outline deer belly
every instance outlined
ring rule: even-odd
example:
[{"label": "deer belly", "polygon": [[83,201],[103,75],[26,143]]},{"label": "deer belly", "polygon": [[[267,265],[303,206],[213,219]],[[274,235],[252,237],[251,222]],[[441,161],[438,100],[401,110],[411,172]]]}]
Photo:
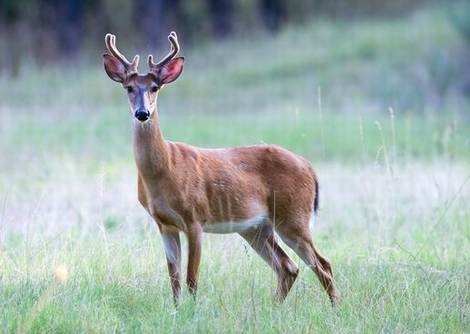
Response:
[{"label": "deer belly", "polygon": [[259,215],[243,220],[236,220],[224,222],[208,223],[203,226],[203,231],[207,233],[225,234],[232,233],[239,233],[258,228],[263,225],[268,223],[268,218],[264,215]]}]

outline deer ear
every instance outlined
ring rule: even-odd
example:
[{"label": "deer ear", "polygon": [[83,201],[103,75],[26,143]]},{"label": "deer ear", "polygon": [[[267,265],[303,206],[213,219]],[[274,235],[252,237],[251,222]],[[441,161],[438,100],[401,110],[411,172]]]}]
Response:
[{"label": "deer ear", "polygon": [[159,79],[162,84],[167,84],[172,82],[176,80],[180,75],[182,73],[184,61],[184,57],[178,57],[171,60],[160,69],[159,75]]},{"label": "deer ear", "polygon": [[104,53],[103,57],[105,70],[108,76],[114,81],[122,83],[125,80],[126,76],[126,70],[123,64],[116,58],[110,55]]}]

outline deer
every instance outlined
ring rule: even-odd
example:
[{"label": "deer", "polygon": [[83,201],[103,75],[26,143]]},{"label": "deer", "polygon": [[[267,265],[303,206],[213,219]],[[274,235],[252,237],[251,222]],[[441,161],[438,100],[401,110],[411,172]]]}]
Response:
[{"label": "deer", "polygon": [[226,148],[199,148],[187,144],[165,140],[162,133],[157,108],[157,97],[163,87],[175,81],[182,73],[185,57],[177,57],[180,48],[176,32],[169,33],[170,52],[156,64],[152,55],[147,56],[149,71],[145,74],[138,73],[139,54],[130,61],[116,48],[116,36],[109,33],[104,37],[107,53],[103,55],[104,69],[110,79],[121,84],[126,91],[132,120],[133,148],[137,172],[137,186],[138,200],[158,226],[164,247],[174,302],[177,306],[181,293],[181,253],[180,233],[187,237],[188,253],[186,284],[191,295],[195,296],[198,288],[202,233],[238,233],[274,271],[277,277],[275,299],[281,302],[285,300],[299,273],[298,266],[279,244],[279,238],[298,255],[316,275],[334,305],[338,297],[330,262],[315,248],[310,229],[310,221],[317,213],[319,202],[319,188],[317,176],[310,163],[304,158],[276,145],[260,145]]}]

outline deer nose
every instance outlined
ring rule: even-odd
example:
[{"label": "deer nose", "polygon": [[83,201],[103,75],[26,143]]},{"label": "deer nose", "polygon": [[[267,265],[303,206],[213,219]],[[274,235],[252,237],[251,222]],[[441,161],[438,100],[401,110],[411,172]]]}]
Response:
[{"label": "deer nose", "polygon": [[150,114],[148,110],[144,109],[139,109],[135,112],[135,116],[139,121],[143,122],[147,120],[150,116]]}]

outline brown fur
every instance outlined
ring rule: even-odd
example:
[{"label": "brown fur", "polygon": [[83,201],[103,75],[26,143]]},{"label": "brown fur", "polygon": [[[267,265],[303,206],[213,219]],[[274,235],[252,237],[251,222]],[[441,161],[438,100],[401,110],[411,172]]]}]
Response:
[{"label": "brown fur", "polygon": [[[138,200],[155,220],[161,232],[165,246],[173,293],[176,302],[180,293],[181,259],[179,231],[187,235],[189,252],[187,283],[191,292],[195,293],[197,289],[201,251],[201,236],[204,228],[210,225],[225,222],[241,222],[262,215],[262,224],[239,233],[272,268],[278,275],[277,297],[280,301],[286,297],[298,274],[298,268],[277,242],[274,231],[299,255],[316,274],[333,303],[337,297],[330,263],[315,250],[309,227],[310,218],[318,205],[318,180],[308,160],[278,146],[266,145],[220,149],[203,149],[180,143],[165,141],[161,133],[156,106],[158,92],[163,85],[155,75],[158,69],[147,75],[133,74],[129,76],[119,72],[119,66],[111,56],[105,58],[105,69],[112,79],[126,77],[120,82],[126,87],[134,87],[129,94],[131,112],[144,107],[150,112],[150,119],[143,124],[134,119],[134,153],[138,170]],[[184,59],[168,67],[166,75],[175,80],[181,72]],[[159,90],[151,91],[157,85]]]}]

